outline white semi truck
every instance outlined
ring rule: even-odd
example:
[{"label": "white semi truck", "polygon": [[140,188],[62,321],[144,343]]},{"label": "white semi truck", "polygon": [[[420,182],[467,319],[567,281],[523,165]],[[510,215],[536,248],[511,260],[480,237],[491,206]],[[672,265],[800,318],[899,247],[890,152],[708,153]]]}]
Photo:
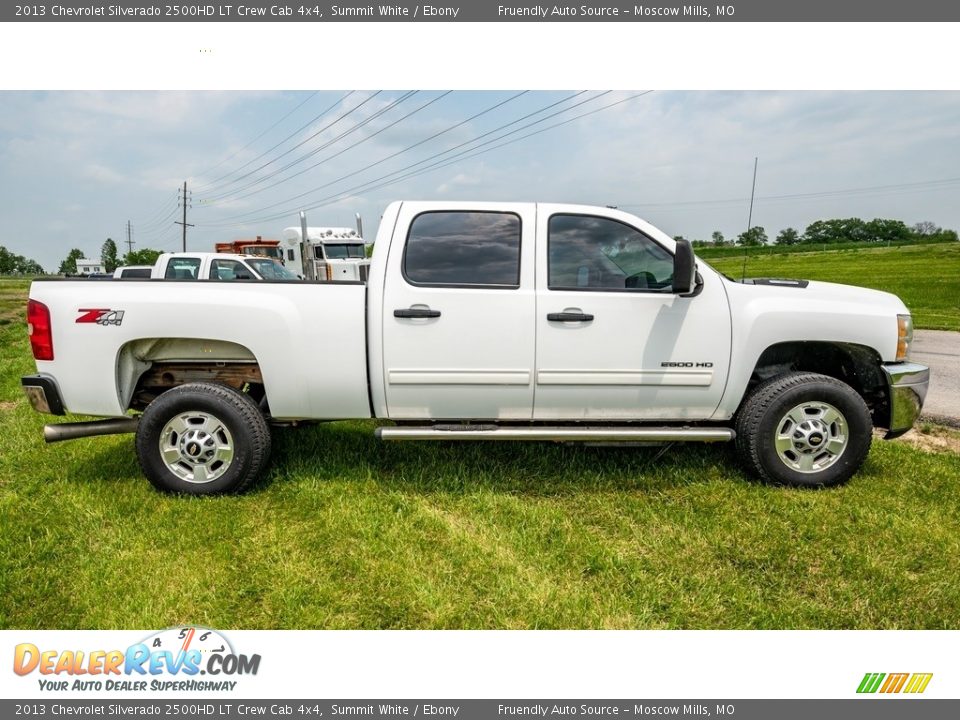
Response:
[{"label": "white semi truck", "polygon": [[29,291],[28,320],[37,373],[21,380],[34,409],[44,413],[100,415],[104,420],[46,426],[47,440],[135,431],[139,463],[150,482],[164,490],[195,494],[243,491],[263,473],[270,456],[270,424],[373,417],[391,421],[376,429],[381,440],[528,440],[607,442],[734,441],[747,469],[768,482],[802,486],[828,486],[850,479],[868,454],[874,426],[891,438],[907,431],[919,415],[928,386],[928,368],[909,362],[912,320],[902,301],[889,293],[821,282],[766,280],[733,281],[696,259],[688,242],[674,239],[642,220],[616,209],[560,204],[468,202],[395,202],[383,213],[367,282],[111,282],[36,280]]},{"label": "white semi truck", "polygon": [[303,233],[300,227],[289,227],[283,230],[281,237],[281,245],[286,265],[290,269],[303,267],[307,278],[334,282],[347,281],[366,281],[371,261],[366,257],[366,246],[364,240],[357,230],[344,227],[308,227],[305,262],[303,254]]}]

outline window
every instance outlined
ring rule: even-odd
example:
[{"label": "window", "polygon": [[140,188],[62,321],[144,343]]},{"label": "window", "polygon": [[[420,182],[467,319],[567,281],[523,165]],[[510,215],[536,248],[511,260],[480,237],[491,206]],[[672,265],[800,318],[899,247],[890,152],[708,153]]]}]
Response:
[{"label": "window", "polygon": [[201,262],[199,258],[183,257],[174,257],[169,260],[165,273],[165,278],[170,279],[197,279]]},{"label": "window", "polygon": [[364,244],[325,244],[323,246],[327,260],[329,259],[365,258]]},{"label": "window", "polygon": [[272,280],[300,280],[298,276],[274,260],[270,259],[251,258],[247,262],[260,274],[263,279]]},{"label": "window", "polygon": [[490,287],[519,288],[521,223],[519,216],[511,213],[489,212],[443,211],[423,213],[414,219],[409,232],[403,260],[404,277],[413,285],[485,286]]},{"label": "window", "polygon": [[550,218],[548,240],[548,285],[550,289],[597,290],[631,290],[653,292],[672,290],[673,256],[644,234],[632,227],[608,218],[574,215],[555,215]]},{"label": "window", "polygon": [[288,249],[287,252],[287,261],[293,262],[295,259],[294,249]]},{"label": "window", "polygon": [[212,279],[229,281],[241,279],[255,279],[250,270],[241,263],[234,260],[226,260],[216,259],[211,262],[210,275]]}]

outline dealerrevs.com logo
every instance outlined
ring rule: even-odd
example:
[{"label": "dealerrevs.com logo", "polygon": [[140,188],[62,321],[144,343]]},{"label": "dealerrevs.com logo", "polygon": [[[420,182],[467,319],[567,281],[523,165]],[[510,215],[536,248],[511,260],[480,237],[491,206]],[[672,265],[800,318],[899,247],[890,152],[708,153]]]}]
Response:
[{"label": "dealerrevs.com logo", "polygon": [[209,628],[193,626],[172,628],[158,632],[122,650],[45,649],[28,642],[15,645],[13,669],[18,676],[36,675],[41,691],[105,691],[122,692],[161,691],[233,691],[238,683],[235,677],[257,675],[262,656],[237,653],[224,635]]},{"label": "dealerrevs.com logo", "polygon": [[871,694],[875,693],[888,694],[895,694],[899,693],[914,694],[924,693],[933,676],[933,673],[866,673],[855,692],[862,694]]}]

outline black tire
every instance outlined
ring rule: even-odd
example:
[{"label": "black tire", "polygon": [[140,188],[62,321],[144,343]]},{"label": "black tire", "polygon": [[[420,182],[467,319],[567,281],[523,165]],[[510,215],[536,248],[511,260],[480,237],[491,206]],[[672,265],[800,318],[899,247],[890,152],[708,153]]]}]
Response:
[{"label": "black tire", "polygon": [[863,399],[852,387],[836,379],[819,374],[798,372],[777,376],[761,383],[749,395],[740,408],[735,424],[737,449],[741,460],[751,472],[766,482],[801,487],[823,487],[841,484],[857,472],[868,454],[872,438],[872,422],[870,412]]},{"label": "black tire", "polygon": [[136,436],[136,448],[140,466],[147,479],[158,489],[169,492],[197,495],[239,493],[249,488],[266,468],[269,460],[271,441],[269,426],[257,405],[249,396],[222,385],[202,382],[186,384],[165,392],[148,405],[141,417]]}]

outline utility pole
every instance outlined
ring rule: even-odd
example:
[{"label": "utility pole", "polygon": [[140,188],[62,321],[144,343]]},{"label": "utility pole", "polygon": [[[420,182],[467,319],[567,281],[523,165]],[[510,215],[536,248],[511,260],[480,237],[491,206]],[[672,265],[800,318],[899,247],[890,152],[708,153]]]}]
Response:
[{"label": "utility pole", "polygon": [[192,193],[188,196],[187,183],[185,180],[184,182],[180,199],[183,210],[182,221],[174,221],[174,224],[181,224],[183,233],[182,238],[182,248],[185,253],[186,251],[186,239],[187,227],[193,227],[194,225],[186,222],[187,216],[187,208],[189,203],[189,199],[192,195]]},{"label": "utility pole", "polygon": [[132,253],[132,245],[136,243],[132,239],[132,225],[129,219],[126,224],[126,230],[127,240],[125,241],[128,246],[128,254]]},{"label": "utility pole", "polygon": [[[752,213],[753,209],[756,183],[758,157],[755,157],[751,194],[748,217],[747,234],[749,232],[752,226]],[[741,280],[745,279],[745,275],[747,260],[748,246],[746,242],[744,245],[744,253],[742,269],[742,275]]]}]

